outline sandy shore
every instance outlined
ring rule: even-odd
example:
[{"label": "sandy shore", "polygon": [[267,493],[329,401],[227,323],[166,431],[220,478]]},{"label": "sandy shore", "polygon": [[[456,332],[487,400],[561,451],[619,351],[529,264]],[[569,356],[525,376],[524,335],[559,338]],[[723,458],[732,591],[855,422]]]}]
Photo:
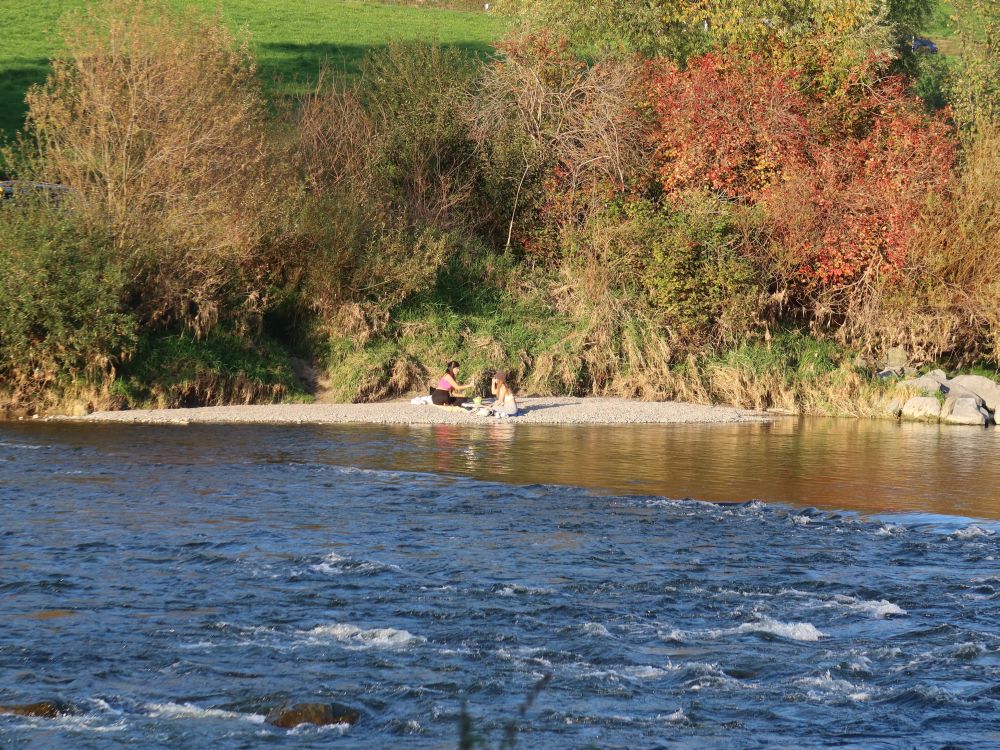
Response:
[{"label": "sandy shore", "polygon": [[[57,421],[168,424],[258,423],[286,424],[290,423],[447,424],[486,424],[498,422],[496,418],[474,415],[465,410],[424,405],[412,405],[405,400],[372,404],[294,404],[212,407],[182,409],[97,412],[84,417],[59,417]],[[522,414],[506,421],[515,424],[637,424],[724,423],[759,421],[765,417],[754,412],[723,406],[711,406],[672,402],[649,402],[604,398],[564,398],[519,398]]]}]

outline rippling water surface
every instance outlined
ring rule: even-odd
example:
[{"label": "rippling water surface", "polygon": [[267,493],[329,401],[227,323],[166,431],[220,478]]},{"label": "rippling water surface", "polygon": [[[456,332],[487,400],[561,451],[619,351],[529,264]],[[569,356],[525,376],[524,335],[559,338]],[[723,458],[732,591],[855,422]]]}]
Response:
[{"label": "rippling water surface", "polygon": [[[0,426],[0,705],[55,698],[74,708],[58,720],[0,716],[0,746],[54,748],[456,747],[463,700],[479,734],[496,745],[523,700],[546,674],[552,678],[518,726],[518,746],[551,748],[1000,747],[1000,577],[997,497],[1000,491],[996,432],[897,428],[852,422],[788,423],[775,425],[602,428],[110,427]],[[355,727],[284,730],[263,723],[268,708],[291,700],[346,702],[363,713]]]}]

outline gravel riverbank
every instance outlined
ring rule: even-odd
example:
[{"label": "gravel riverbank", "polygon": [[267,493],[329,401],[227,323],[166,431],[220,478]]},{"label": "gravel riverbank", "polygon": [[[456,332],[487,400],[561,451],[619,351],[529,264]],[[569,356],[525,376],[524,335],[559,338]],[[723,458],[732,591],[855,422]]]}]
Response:
[{"label": "gravel riverbank", "polygon": [[[95,412],[83,417],[57,417],[52,421],[170,424],[251,423],[286,423],[453,424],[487,424],[501,421],[495,418],[475,415],[465,410],[427,405],[412,405],[407,400],[367,404],[289,404]],[[506,421],[516,424],[662,424],[685,423],[731,423],[766,419],[758,413],[726,406],[714,406],[672,402],[647,402],[608,398],[559,398],[519,398],[522,414]]]}]

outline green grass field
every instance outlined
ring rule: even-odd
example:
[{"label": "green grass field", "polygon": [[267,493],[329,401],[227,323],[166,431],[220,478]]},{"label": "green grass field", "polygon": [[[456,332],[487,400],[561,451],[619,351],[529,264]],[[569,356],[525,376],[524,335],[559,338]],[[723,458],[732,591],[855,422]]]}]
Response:
[{"label": "green grass field", "polygon": [[[419,8],[353,0],[177,0],[211,10],[221,7],[224,18],[235,28],[246,26],[257,51],[263,80],[270,92],[285,93],[298,91],[314,80],[321,65],[327,63],[338,69],[353,73],[367,51],[398,39],[424,39],[461,47],[477,54],[486,54],[502,28],[500,19],[482,12]],[[60,48],[59,18],[68,10],[85,5],[84,0],[1,0],[0,5],[0,129],[10,133],[20,127],[24,113],[23,96],[29,85],[44,80],[50,56]]]}]

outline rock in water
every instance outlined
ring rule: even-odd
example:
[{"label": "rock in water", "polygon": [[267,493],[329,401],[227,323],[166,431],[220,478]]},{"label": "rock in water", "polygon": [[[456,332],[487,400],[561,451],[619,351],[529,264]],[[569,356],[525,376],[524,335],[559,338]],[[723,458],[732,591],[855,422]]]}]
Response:
[{"label": "rock in water", "polygon": [[981,398],[989,411],[995,413],[1000,406],[1000,384],[984,376],[972,375],[958,375],[949,382],[957,384]]},{"label": "rock in water", "polygon": [[905,419],[921,421],[937,421],[940,417],[942,404],[937,398],[931,397],[914,397],[907,401],[902,410],[902,417]]},{"label": "rock in water", "polygon": [[37,703],[9,705],[0,705],[0,714],[7,714],[27,717],[48,718],[55,718],[64,714],[70,713],[70,707],[63,704],[56,703],[51,701],[42,701]]},{"label": "rock in water", "polygon": [[975,398],[959,398],[954,401],[954,405],[950,412],[944,419],[947,424],[984,426],[988,423]]},{"label": "rock in water", "polygon": [[266,722],[274,726],[287,729],[291,729],[302,724],[310,724],[321,726],[336,724],[356,724],[360,717],[360,713],[356,710],[344,705],[335,703],[299,703],[275,708],[266,715]]}]

